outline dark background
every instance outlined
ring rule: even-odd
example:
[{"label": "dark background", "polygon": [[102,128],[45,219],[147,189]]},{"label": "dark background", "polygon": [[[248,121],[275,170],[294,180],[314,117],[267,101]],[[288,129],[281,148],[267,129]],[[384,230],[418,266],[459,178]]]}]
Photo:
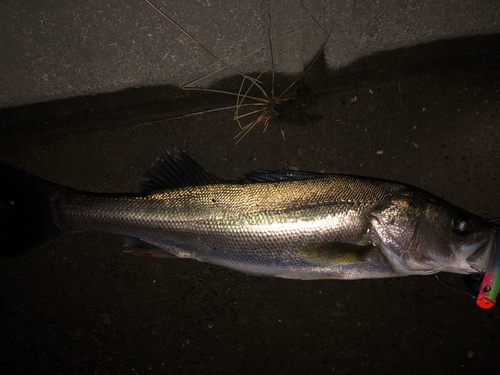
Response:
[{"label": "dark background", "polygon": [[[249,373],[353,373],[376,373],[499,374],[500,318],[498,307],[482,311],[472,299],[442,286],[433,276],[361,281],[302,281],[253,277],[195,261],[141,258],[122,253],[123,237],[98,233],[82,233],[59,238],[21,257],[0,262],[0,323],[0,369],[2,373],[100,374],[115,373]],[[239,131],[231,110],[134,127],[137,122],[170,117],[235,103],[233,99],[200,93],[193,96],[170,87],[152,87],[6,109],[0,111],[0,158],[43,178],[78,189],[102,192],[132,191],[156,156],[176,144],[212,172],[227,178],[240,176],[250,169],[295,169],[364,175],[396,180],[418,186],[476,214],[492,217],[500,215],[499,144],[500,79],[499,35],[445,41],[369,56],[342,70],[326,71],[320,60],[288,96],[296,98],[283,105],[264,135],[260,124],[236,146],[233,138]],[[278,76],[277,94],[297,77]],[[444,279],[458,286],[462,283],[460,275],[443,275]],[[238,89],[237,79],[219,83],[224,87]]]}]

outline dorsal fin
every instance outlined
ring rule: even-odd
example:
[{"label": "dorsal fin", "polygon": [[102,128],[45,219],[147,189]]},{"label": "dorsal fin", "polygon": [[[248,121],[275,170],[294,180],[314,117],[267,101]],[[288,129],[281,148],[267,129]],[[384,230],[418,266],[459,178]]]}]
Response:
[{"label": "dorsal fin", "polygon": [[167,150],[163,155],[158,157],[144,176],[145,180],[141,182],[137,190],[140,193],[148,193],[156,190],[165,189],[170,189],[189,186],[213,184],[225,182],[225,180],[213,174],[201,166],[184,152],[175,147],[178,158],[174,156]]},{"label": "dorsal fin", "polygon": [[318,177],[324,176],[324,174],[317,172],[296,171],[288,170],[279,170],[275,171],[263,170],[252,170],[245,175],[245,177],[241,178],[240,181],[249,183],[254,182],[270,182],[285,181],[303,179]]}]

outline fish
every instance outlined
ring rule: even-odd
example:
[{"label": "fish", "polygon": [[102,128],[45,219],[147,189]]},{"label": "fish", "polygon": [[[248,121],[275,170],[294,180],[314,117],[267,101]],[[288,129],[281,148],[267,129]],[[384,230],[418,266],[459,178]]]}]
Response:
[{"label": "fish", "polygon": [[96,231],[124,235],[126,252],[139,256],[187,258],[209,263],[249,274],[294,279],[363,279],[435,274],[440,271],[461,274],[485,273],[491,257],[496,250],[497,225],[484,218],[468,212],[424,190],[399,182],[360,176],[279,170],[253,170],[241,178],[226,180],[210,172],[176,147],[175,153],[166,152],[155,160],[136,192],[115,194],[84,192],[47,181],[6,163],[0,164],[0,258],[5,259],[20,256],[59,236],[75,232]]}]

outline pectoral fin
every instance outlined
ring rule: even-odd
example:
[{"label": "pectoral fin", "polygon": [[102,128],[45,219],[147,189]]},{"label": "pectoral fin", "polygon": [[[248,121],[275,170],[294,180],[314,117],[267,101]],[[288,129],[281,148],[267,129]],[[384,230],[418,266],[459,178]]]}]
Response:
[{"label": "pectoral fin", "polygon": [[367,260],[374,246],[370,244],[365,246],[347,243],[335,242],[326,242],[322,243],[315,243],[299,246],[298,250],[298,254],[303,258],[310,261],[323,264],[351,264],[363,262]]}]

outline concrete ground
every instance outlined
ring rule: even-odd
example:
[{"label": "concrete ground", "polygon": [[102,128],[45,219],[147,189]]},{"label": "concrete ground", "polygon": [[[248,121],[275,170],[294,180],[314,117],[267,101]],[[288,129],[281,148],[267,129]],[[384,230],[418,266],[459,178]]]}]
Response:
[{"label": "concrete ground", "polygon": [[[101,1],[55,0],[50,2],[6,0],[2,4],[0,55],[0,107],[8,107],[78,96],[113,92],[129,88],[170,84],[178,87],[215,70],[220,64],[144,1],[125,2],[118,0]],[[328,68],[344,67],[361,57],[378,52],[413,46],[438,40],[496,33],[500,32],[500,6],[497,0],[474,0],[463,2],[423,0],[385,1],[339,1],[311,0],[275,1],[251,0],[237,3],[190,0],[180,2],[159,0],[155,4],[210,50],[227,62],[233,62],[252,52],[257,51],[236,66],[244,72],[261,71],[270,65],[268,51],[258,49],[268,44],[270,13],[272,38],[287,34],[274,42],[275,56],[280,56],[275,67],[279,72],[295,74],[301,72],[321,47],[329,30],[333,27],[331,37],[325,48],[325,63]],[[218,79],[225,74],[221,73],[212,78]]]},{"label": "concrete ground", "polygon": [[[253,277],[195,261],[139,258],[122,253],[123,237],[100,233],[80,233],[58,238],[19,258],[0,262],[0,317],[3,333],[0,339],[0,373],[70,374],[153,373],[178,374],[243,373],[385,374],[389,373],[496,374],[500,370],[497,359],[500,336],[500,315],[497,307],[482,311],[473,299],[442,286],[433,276],[361,281],[302,281]],[[26,96],[27,86],[18,80],[23,100],[11,96],[1,103],[38,103],[0,109],[0,158],[48,180],[78,189],[101,192],[131,192],[154,158],[175,144],[212,172],[227,178],[241,176],[250,169],[293,169],[362,175],[396,180],[418,186],[474,213],[492,218],[500,213],[499,145],[500,79],[500,35],[494,35],[466,36],[376,53],[336,70],[329,69],[329,51],[320,57],[311,70],[286,96],[293,99],[280,104],[265,134],[261,123],[236,145],[233,138],[239,131],[231,110],[135,126],[139,122],[164,119],[236,103],[232,96],[185,92],[172,85],[144,87],[107,77],[114,83],[106,87],[101,80],[97,95],[74,97],[88,91],[89,77],[75,76],[74,91],[32,88],[33,97]],[[423,12],[439,18],[436,6],[425,2],[412,8],[404,2],[397,6],[415,16]],[[277,74],[275,94],[283,92],[299,74]],[[110,23],[109,35],[134,32],[132,27]],[[211,84],[238,92],[240,78]],[[135,3],[124,9],[140,18],[147,7]],[[487,11],[478,6],[469,16],[499,12],[492,3]],[[373,19],[375,12],[350,2],[350,7]],[[461,276],[443,274],[443,280],[461,287]],[[28,22],[22,11],[36,12],[35,8],[9,7],[19,11],[18,19]],[[447,4],[441,6],[448,11],[450,27],[457,18]],[[263,86],[270,88],[271,75],[262,76]],[[58,13],[61,20],[71,7],[65,6]],[[260,35],[265,38],[267,27],[265,17]],[[203,61],[200,66],[209,71],[213,66]],[[110,4],[108,16],[118,17]],[[62,32],[66,23],[53,22]],[[102,34],[90,27],[87,35]],[[64,97],[46,104],[40,101]],[[214,37],[200,29],[201,36]],[[193,78],[206,70],[191,73]],[[150,18],[159,16],[147,10]],[[109,93],[119,87],[127,90]],[[482,28],[484,23],[470,22]]]}]

